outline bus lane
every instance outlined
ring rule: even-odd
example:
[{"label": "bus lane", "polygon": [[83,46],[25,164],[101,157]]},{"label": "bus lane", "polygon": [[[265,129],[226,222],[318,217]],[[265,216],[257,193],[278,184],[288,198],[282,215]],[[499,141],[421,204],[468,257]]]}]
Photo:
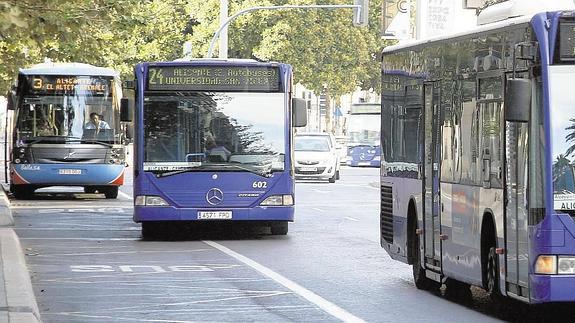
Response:
[{"label": "bus lane", "polygon": [[242,261],[215,247],[219,243],[198,240],[192,241],[143,241],[140,237],[139,226],[131,221],[131,201],[121,198],[116,202],[93,199],[82,200],[61,198],[68,207],[49,200],[29,201],[13,201],[16,230],[22,243],[37,299],[44,322],[160,321],[175,322],[208,321],[338,321],[335,317],[304,296],[288,282],[283,284]]}]

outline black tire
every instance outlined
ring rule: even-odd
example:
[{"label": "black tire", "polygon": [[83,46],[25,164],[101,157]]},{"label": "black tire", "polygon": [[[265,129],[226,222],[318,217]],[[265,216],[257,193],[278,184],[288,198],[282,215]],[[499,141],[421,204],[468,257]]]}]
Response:
[{"label": "black tire", "polygon": [[340,180],[340,171],[338,170],[337,169],[335,179],[338,180]]},{"label": "black tire", "polygon": [[425,269],[421,265],[421,254],[419,240],[419,235],[416,234],[414,229],[413,236],[414,234],[414,242],[412,245],[413,265],[412,267],[414,282],[417,288],[421,290],[436,290],[440,288],[441,284],[435,281],[428,278],[425,273]]},{"label": "black tire", "polygon": [[500,302],[502,299],[502,295],[499,288],[499,274],[498,257],[495,251],[496,247],[490,247],[486,265],[486,290],[492,302]]},{"label": "black tire", "polygon": [[273,224],[272,224],[270,228],[272,236],[273,235],[287,235],[289,227],[288,222],[281,222]]},{"label": "black tire", "polygon": [[328,181],[330,182],[328,183],[335,183],[336,181],[336,175],[334,172],[334,174],[331,178],[330,177]]},{"label": "black tire", "polygon": [[96,192],[96,188],[91,186],[88,186],[84,187],[84,192],[90,194],[94,194]]},{"label": "black tire", "polygon": [[141,223],[141,229],[142,239],[145,240],[155,240],[159,238],[161,231],[163,227],[162,223],[147,221]]},{"label": "black tire", "polygon": [[119,186],[111,186],[109,187],[103,188],[102,190],[105,195],[106,199],[116,199],[118,195]]},{"label": "black tire", "polygon": [[445,282],[446,288],[445,292],[447,297],[455,300],[462,301],[467,301],[472,300],[472,295],[471,290],[469,284],[449,278]]},{"label": "black tire", "polygon": [[34,188],[30,187],[27,185],[11,185],[10,189],[13,195],[16,199],[19,199],[26,200],[31,198],[34,192]]}]

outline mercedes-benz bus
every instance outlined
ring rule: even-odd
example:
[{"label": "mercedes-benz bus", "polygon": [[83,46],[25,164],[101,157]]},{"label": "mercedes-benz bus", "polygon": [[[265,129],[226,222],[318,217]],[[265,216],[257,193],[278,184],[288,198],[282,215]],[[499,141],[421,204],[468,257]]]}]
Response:
[{"label": "mercedes-benz bus", "polygon": [[513,1],[487,8],[478,18],[479,24],[474,30],[383,49],[382,83],[381,244],[393,258],[412,265],[415,283],[418,288],[432,289],[445,282],[451,291],[469,293],[469,285],[482,286],[494,300],[505,295],[528,303],[575,302],[575,191],[573,166],[575,158],[575,100],[571,82],[575,76],[575,8],[572,1]]},{"label": "mercedes-benz bus", "polygon": [[201,59],[192,61],[146,62],[135,66],[135,102],[134,221],[142,224],[143,238],[154,238],[165,229],[185,223],[254,223],[270,227],[272,234],[286,235],[288,231],[288,223],[294,220],[293,127],[305,126],[307,118],[304,99],[292,98],[292,67],[286,64],[248,60],[220,60]]}]

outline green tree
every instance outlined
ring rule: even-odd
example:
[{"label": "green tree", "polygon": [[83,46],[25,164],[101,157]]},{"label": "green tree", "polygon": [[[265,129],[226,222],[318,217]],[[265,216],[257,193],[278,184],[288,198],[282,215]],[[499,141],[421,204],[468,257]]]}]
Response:
[{"label": "green tree", "polygon": [[111,44],[116,32],[129,24],[133,24],[132,16],[132,9],[140,2],[136,0],[120,0],[116,1],[102,0],[6,0],[0,2],[0,59],[3,63],[0,67],[0,87],[5,90],[13,80],[18,69],[40,62],[45,58],[49,58],[55,61],[77,61],[100,64],[106,60],[101,58],[108,48],[115,48]]}]

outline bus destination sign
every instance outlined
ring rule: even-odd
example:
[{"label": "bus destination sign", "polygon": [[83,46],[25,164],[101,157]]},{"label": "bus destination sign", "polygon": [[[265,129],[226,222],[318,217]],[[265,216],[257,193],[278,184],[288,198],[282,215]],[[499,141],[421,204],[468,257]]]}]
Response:
[{"label": "bus destination sign", "polygon": [[81,76],[71,76],[49,75],[36,75],[28,77],[29,86],[30,90],[36,94],[46,94],[64,92],[84,91],[96,93],[101,93],[108,92],[110,88],[110,80],[97,77]]},{"label": "bus destination sign", "polygon": [[156,66],[149,68],[148,90],[167,90],[190,91],[250,91],[273,92],[279,91],[280,79],[279,70],[277,67],[219,66]]}]

